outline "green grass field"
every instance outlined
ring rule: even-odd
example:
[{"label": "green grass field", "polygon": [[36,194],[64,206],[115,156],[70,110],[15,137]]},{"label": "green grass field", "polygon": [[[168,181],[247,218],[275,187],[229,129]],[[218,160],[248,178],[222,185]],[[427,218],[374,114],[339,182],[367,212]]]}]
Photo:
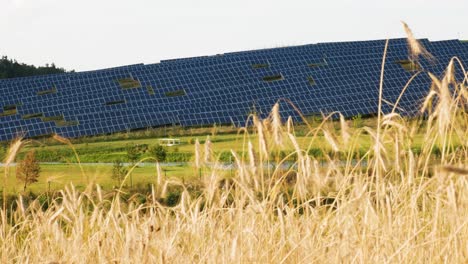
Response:
[{"label": "green grass field", "polygon": [[[27,152],[33,149],[39,151],[44,150],[62,152],[67,151],[69,156],[62,156],[52,162],[65,162],[61,164],[41,164],[41,175],[37,183],[34,183],[27,187],[27,191],[31,191],[35,193],[41,193],[48,190],[60,190],[66,185],[72,183],[79,189],[87,185],[88,180],[102,186],[104,190],[109,190],[119,184],[111,178],[112,172],[112,167],[111,163],[118,158],[126,162],[127,155],[125,149],[128,144],[145,144],[151,146],[158,144],[158,138],[146,138],[144,139],[134,139],[85,143],[79,143],[73,145],[79,155],[84,173],[82,173],[79,165],[75,162],[73,153],[68,145],[60,144],[45,145],[37,141],[33,141],[22,149],[18,159]],[[210,136],[213,143],[212,147],[215,155],[232,150],[241,153],[247,151],[247,141],[258,142],[257,135],[229,134]],[[142,186],[153,183],[156,176],[155,166],[142,166],[134,169],[130,177],[126,181],[123,187]],[[199,174],[190,163],[183,166],[162,167],[165,174],[168,178],[177,178],[184,181],[190,181]],[[304,149],[312,148],[330,151],[331,147],[323,135],[317,137],[307,136],[297,137],[298,144]],[[202,143],[206,140],[205,136],[194,137],[190,136],[176,137],[181,139],[181,146],[166,147],[167,152],[180,152],[194,154],[195,145],[188,143],[196,138]],[[11,194],[20,192],[24,189],[22,183],[17,181],[15,174],[15,168],[13,167],[7,180],[7,193]],[[361,134],[355,141],[357,148],[363,150],[368,150],[372,143],[371,135]],[[412,147],[416,149],[420,148],[424,140],[422,134],[416,134]],[[287,152],[293,151],[293,145],[289,141],[284,144]],[[147,153],[142,155],[141,160],[151,155]],[[0,177],[4,177],[3,167],[0,171]],[[0,181],[0,188],[3,188],[4,182]],[[257,151],[258,147],[255,143],[253,148]],[[103,163],[90,165],[85,163]],[[455,142],[460,141],[455,137]],[[386,143],[391,145],[392,141]]]},{"label": "green grass field", "polygon": [[[108,141],[74,144],[74,147],[77,151],[82,162],[112,162],[119,158],[126,160],[126,154],[125,147],[129,144],[133,144],[153,146],[158,144],[158,138],[148,138],[144,139],[135,139],[112,141]],[[213,144],[213,151],[217,154],[233,150],[241,152],[246,150],[246,144],[249,140],[255,142],[258,140],[256,135],[251,135],[247,136],[235,134],[228,134],[226,135],[218,135],[209,137]],[[187,136],[182,137],[174,137],[181,139],[181,146],[166,147],[167,152],[173,152],[194,153],[194,145],[188,142],[197,138],[202,144],[206,140],[206,136],[199,136],[195,137]],[[298,143],[305,148],[309,147],[317,149],[330,150],[331,146],[327,142],[324,137],[319,135],[311,143],[312,137],[300,136],[297,137]],[[35,146],[27,146],[22,149],[21,154],[33,149],[37,151],[44,150],[57,151],[70,150],[70,147],[66,145],[53,145],[49,146],[40,144],[40,142],[33,142]],[[357,146],[362,149],[367,149],[371,144],[371,136],[363,134],[357,140]],[[423,139],[421,134],[415,138],[414,147],[420,147]],[[286,142],[285,150],[293,150],[293,146],[290,142]],[[60,160],[54,160],[52,161],[60,162]],[[258,150],[255,144],[254,149]]]},{"label": "green grass field", "polygon": [[[65,186],[71,183],[79,189],[83,190],[87,184],[87,180],[94,183],[98,183],[104,190],[111,190],[118,186],[118,181],[111,179],[112,169],[112,165],[83,165],[83,174],[78,164],[56,164],[52,165],[46,164],[41,164],[41,175],[37,183],[34,183],[27,187],[27,191],[31,191],[35,193],[42,193],[49,190],[49,181],[51,191],[61,190]],[[156,166],[143,166],[135,168],[125,182],[124,186],[128,188],[132,185],[135,187],[140,186],[144,186],[155,183],[156,175]],[[172,166],[170,167],[162,167],[162,172],[166,178],[178,178],[183,181],[191,181],[194,177],[198,177],[198,172],[189,166]],[[15,174],[15,167],[11,168],[10,175],[7,179],[7,193],[11,194],[18,193],[23,191],[23,184],[16,179]],[[5,170],[1,169],[0,176],[3,180]],[[4,182],[0,181],[0,189],[3,189]]]}]

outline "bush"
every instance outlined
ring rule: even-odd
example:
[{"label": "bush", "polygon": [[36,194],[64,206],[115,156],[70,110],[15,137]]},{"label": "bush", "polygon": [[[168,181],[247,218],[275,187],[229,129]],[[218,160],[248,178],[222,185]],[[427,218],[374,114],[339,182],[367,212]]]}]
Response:
[{"label": "bush", "polygon": [[141,156],[142,152],[142,148],[138,145],[129,143],[126,147],[127,156],[127,160],[132,163],[135,164],[137,163]]},{"label": "bush", "polygon": [[122,181],[128,172],[128,171],[123,165],[122,161],[120,160],[116,160],[113,166],[111,178],[117,181],[118,185],[121,185]]},{"label": "bush", "polygon": [[323,151],[321,149],[317,148],[311,148],[310,150],[309,148],[308,155],[316,158],[321,157],[325,156],[324,155]]},{"label": "bush", "polygon": [[[228,163],[229,162],[234,162],[234,159],[231,152],[229,151],[223,151],[225,152],[221,152],[219,156],[219,161],[222,162]],[[241,152],[237,154],[240,156],[240,157],[244,154]]]},{"label": "bush", "polygon": [[152,157],[157,158],[155,159],[159,162],[163,162],[166,161],[167,153],[166,149],[162,146],[158,144],[157,144],[150,149],[150,153]]},{"label": "bush", "polygon": [[164,199],[164,203],[168,206],[173,207],[177,205],[179,203],[181,196],[182,191],[179,189],[176,189],[169,191],[165,200]]},{"label": "bush", "polygon": [[166,162],[189,162],[191,159],[193,155],[192,153],[188,152],[179,152],[177,153],[167,153],[166,160]]},{"label": "bush", "polygon": [[[71,161],[75,161],[75,156],[72,149],[66,148],[61,148],[59,149],[40,149],[36,151],[36,159],[40,162],[60,162]],[[25,155],[25,153],[21,153],[18,158],[23,158]]]}]

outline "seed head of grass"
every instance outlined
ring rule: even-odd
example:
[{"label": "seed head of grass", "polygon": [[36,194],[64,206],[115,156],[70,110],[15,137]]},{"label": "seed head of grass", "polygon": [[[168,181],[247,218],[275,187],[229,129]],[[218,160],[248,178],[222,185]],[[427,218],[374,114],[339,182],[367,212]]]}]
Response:
[{"label": "seed head of grass", "polygon": [[209,136],[207,136],[204,146],[204,163],[207,164],[211,162],[213,153],[212,150],[212,143]]},{"label": "seed head of grass", "polygon": [[17,155],[23,146],[29,142],[24,140],[20,138],[13,141],[8,149],[5,160],[4,162],[6,167],[10,166],[14,161]]},{"label": "seed head of grass", "polygon": [[57,134],[55,134],[53,135],[53,139],[55,139],[55,140],[64,144],[71,145],[71,141],[68,139],[61,136]]},{"label": "seed head of grass", "polygon": [[341,137],[343,144],[345,148],[348,146],[351,136],[349,132],[349,128],[347,123],[343,115],[341,113],[340,115],[340,119],[341,133]]},{"label": "seed head of grass", "polygon": [[266,136],[265,133],[264,124],[263,122],[259,120],[257,116],[253,116],[254,127],[255,126],[256,127],[258,135],[258,139],[259,143],[260,151],[262,153],[263,159],[266,159],[269,155],[268,149]]},{"label": "seed head of grass", "polygon": [[281,118],[279,108],[279,103],[276,103],[273,107],[271,113],[271,127],[273,138],[273,142],[274,142],[276,146],[281,147],[283,146],[283,135]]},{"label": "seed head of grass", "polygon": [[332,134],[328,129],[323,129],[324,138],[332,148],[334,152],[338,152],[340,149],[335,138]]},{"label": "seed head of grass", "polygon": [[287,123],[287,133],[294,134],[294,123],[291,116],[289,118],[288,116]]},{"label": "seed head of grass", "polygon": [[410,57],[413,61],[417,61],[420,56],[422,56],[427,59],[431,61],[434,61],[435,59],[419,42],[414,36],[413,32],[412,31],[406,23],[402,21],[403,26],[407,36],[408,45],[410,52]]},{"label": "seed head of grass", "polygon": [[256,163],[254,151],[253,145],[251,141],[248,141],[248,147],[249,165],[252,172],[252,175],[256,175]]}]

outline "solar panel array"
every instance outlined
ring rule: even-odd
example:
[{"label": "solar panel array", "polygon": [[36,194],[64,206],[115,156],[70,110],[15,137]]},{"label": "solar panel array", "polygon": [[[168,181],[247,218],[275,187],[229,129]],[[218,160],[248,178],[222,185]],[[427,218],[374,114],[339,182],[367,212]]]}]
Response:
[{"label": "solar panel array", "polygon": [[[289,99],[305,116],[338,111],[347,117],[377,113],[379,84],[385,40],[329,43],[231,53],[211,56],[169,60],[149,65],[139,64],[95,71],[0,80],[0,141],[10,140],[19,136],[32,137],[56,133],[65,137],[76,137],[103,134],[142,128],[178,124],[184,126],[223,124],[243,125],[248,114],[254,112],[264,117],[279,99]],[[384,92],[384,112],[390,112],[402,89],[414,73],[401,65],[408,64],[408,47],[405,39],[392,39],[389,43],[385,69]],[[468,44],[457,40],[431,42],[424,38],[421,42],[434,56],[435,60],[420,60],[417,69],[441,75],[451,57],[456,56],[463,61],[468,61]],[[397,110],[405,114],[414,114],[430,87],[430,80],[426,74],[420,74],[412,81],[401,100]],[[289,103],[281,103],[283,117],[291,116],[298,121],[301,117]]]}]

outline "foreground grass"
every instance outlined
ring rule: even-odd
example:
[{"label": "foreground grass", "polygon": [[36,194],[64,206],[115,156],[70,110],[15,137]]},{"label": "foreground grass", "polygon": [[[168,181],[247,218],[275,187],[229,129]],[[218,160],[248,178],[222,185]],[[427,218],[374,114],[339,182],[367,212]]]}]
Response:
[{"label": "foreground grass", "polygon": [[[3,263],[232,263],[467,263],[468,256],[468,128],[466,78],[460,82],[453,80],[452,62],[441,81],[433,76],[434,84],[422,110],[427,114],[427,123],[408,121],[395,114],[379,115],[374,128],[368,127],[352,131],[343,121],[339,131],[327,128],[325,123],[310,127],[311,144],[300,145],[290,123],[282,124],[278,113],[280,105],[276,105],[267,121],[253,117],[258,136],[253,139],[247,136],[240,149],[245,155],[232,151],[237,168],[232,177],[227,177],[224,171],[205,165],[215,160],[211,144],[195,145],[194,170],[205,170],[204,176],[195,186],[189,186],[176,178],[169,179],[157,168],[154,183],[144,200],[130,197],[123,202],[124,193],[119,191],[106,192],[98,185],[91,184],[83,191],[79,191],[72,185],[50,196],[46,207],[39,199],[27,205],[20,196],[15,204],[1,210],[0,256]],[[328,167],[321,168],[317,159],[309,154],[309,146],[320,139],[335,152],[327,155]],[[286,149],[288,145],[294,146],[291,151],[295,164],[287,169],[265,165],[274,162],[283,162],[270,154]],[[343,157],[342,153],[353,153],[358,149],[360,136],[365,132],[372,138],[366,152],[355,164],[353,156]],[[183,190],[176,206],[169,207],[164,204],[169,187],[177,186]],[[419,133],[424,140],[419,152],[415,153],[412,147]],[[22,144],[19,140],[10,150],[9,161]],[[434,157],[431,152],[437,147],[442,153]],[[458,137],[459,143],[455,144],[453,137]]]}]

